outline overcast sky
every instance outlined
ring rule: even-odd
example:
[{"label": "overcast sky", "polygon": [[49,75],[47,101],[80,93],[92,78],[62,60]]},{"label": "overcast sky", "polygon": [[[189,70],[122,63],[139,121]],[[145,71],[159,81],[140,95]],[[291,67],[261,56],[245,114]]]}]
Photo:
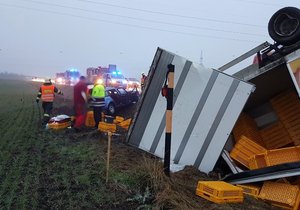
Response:
[{"label": "overcast sky", "polygon": [[62,72],[71,68],[78,68],[83,75],[87,67],[108,66],[108,64],[116,64],[126,77],[140,77],[140,73],[148,71],[158,46],[195,62],[200,63],[202,54],[204,66],[218,68],[238,56],[266,41],[272,42],[268,34],[267,27],[270,17],[279,9],[288,6],[294,6],[300,8],[300,0],[212,0],[208,1],[196,0],[111,0],[0,0],[0,73],[5,71],[35,76],[53,76],[58,72]]}]

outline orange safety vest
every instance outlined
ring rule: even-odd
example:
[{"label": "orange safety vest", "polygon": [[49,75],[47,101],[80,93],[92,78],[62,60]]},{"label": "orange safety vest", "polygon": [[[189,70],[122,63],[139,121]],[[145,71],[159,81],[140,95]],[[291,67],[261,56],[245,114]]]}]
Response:
[{"label": "orange safety vest", "polygon": [[55,89],[54,85],[42,85],[41,90],[41,98],[43,102],[53,102],[54,98],[54,89]]}]

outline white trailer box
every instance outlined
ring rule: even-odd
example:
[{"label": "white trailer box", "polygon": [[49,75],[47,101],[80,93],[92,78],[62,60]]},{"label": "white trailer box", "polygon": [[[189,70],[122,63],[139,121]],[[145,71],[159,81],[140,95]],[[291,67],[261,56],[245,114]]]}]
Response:
[{"label": "white trailer box", "polygon": [[156,53],[151,67],[149,71],[146,87],[139,105],[138,111],[128,132],[127,140],[130,144],[162,158],[164,157],[166,110],[166,100],[161,94],[161,89],[164,84],[169,63],[175,65],[175,81],[173,103],[173,110],[171,150],[171,160],[175,163],[186,165],[193,165],[202,171],[207,173],[213,170],[215,164],[218,159],[235,123],[249,96],[254,89],[254,85],[243,81],[216,70],[210,69],[198,64],[193,63],[184,58],[159,48]]}]

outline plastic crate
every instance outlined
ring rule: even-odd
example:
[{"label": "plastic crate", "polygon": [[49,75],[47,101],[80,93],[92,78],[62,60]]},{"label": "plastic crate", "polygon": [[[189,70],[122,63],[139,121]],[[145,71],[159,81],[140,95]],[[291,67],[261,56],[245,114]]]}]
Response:
[{"label": "plastic crate", "polygon": [[277,206],[287,209],[292,209],[297,210],[299,206],[299,200],[300,202],[299,195],[299,187],[295,185],[285,184],[287,183],[268,182],[264,182],[258,197],[266,201],[268,201],[272,203],[270,204]]},{"label": "plastic crate", "polygon": [[271,103],[278,117],[288,132],[295,145],[300,145],[300,134],[299,130],[300,118],[300,101],[298,96],[295,91],[290,90],[281,94],[280,94],[272,99],[271,98]]},{"label": "plastic crate", "polygon": [[86,116],[85,125],[85,126],[90,127],[94,127],[95,125],[94,116],[94,112],[92,111],[88,111]]},{"label": "plastic crate", "polygon": [[128,129],[131,122],[131,118],[128,119],[123,121],[118,124],[118,126],[120,126],[122,128],[127,130]]},{"label": "plastic crate", "polygon": [[270,150],[269,150],[264,153],[255,155],[256,156],[251,157],[249,165],[250,165],[250,169],[256,169],[271,166],[285,163],[294,162],[300,161],[300,146],[295,146],[297,147],[288,147],[280,149]]},{"label": "plastic crate", "polygon": [[234,147],[230,153],[230,157],[241,164],[248,168],[250,168],[250,162],[249,164],[250,158],[250,157],[239,151],[239,150],[235,148]]},{"label": "plastic crate", "polygon": [[248,168],[251,166],[249,166],[250,158],[256,154],[259,154],[267,151],[266,149],[248,138],[244,136],[241,136],[240,140],[236,143],[233,149],[230,153],[231,158],[232,158],[235,160]]},{"label": "plastic crate", "polygon": [[99,122],[98,129],[103,132],[114,132],[112,133],[116,132],[116,124],[103,122]]},{"label": "plastic crate", "polygon": [[212,202],[221,204],[222,203],[230,203],[243,202],[244,197],[243,194],[243,189],[227,183],[222,181],[199,181],[197,187],[196,191],[196,195],[197,195],[205,199],[212,201]]},{"label": "plastic crate", "polygon": [[253,170],[256,169],[263,168],[268,166],[267,161],[265,155],[265,153],[261,154],[258,154],[254,156],[251,157],[249,161],[249,169]]},{"label": "plastic crate", "polygon": [[69,127],[71,124],[70,120],[69,122],[65,122],[61,123],[58,122],[48,123],[49,128],[59,130],[59,129],[63,129]]},{"label": "plastic crate", "polygon": [[120,116],[116,116],[114,120],[113,119],[113,123],[117,124],[124,121],[124,118]]},{"label": "plastic crate", "polygon": [[237,142],[242,138],[240,137],[245,136],[253,141],[254,141],[262,145],[262,137],[261,137],[259,132],[255,121],[249,115],[245,113],[241,113],[241,114],[236,123],[233,129],[233,133],[235,141]]},{"label": "plastic crate", "polygon": [[267,127],[260,130],[260,133],[263,139],[264,144],[267,149],[275,149],[280,148],[289,144],[293,143],[293,141],[288,132],[281,122],[277,122]]},{"label": "plastic crate", "polygon": [[300,107],[300,105],[297,105],[297,102],[299,102],[299,99],[295,91],[291,90],[290,90],[283,92],[279,94],[271,99],[271,103],[273,107],[278,109],[278,111],[286,110],[288,108],[292,105],[292,106],[296,106],[295,105]]},{"label": "plastic crate", "polygon": [[241,188],[243,189],[243,193],[246,194],[250,195],[256,198],[257,198],[257,197],[259,194],[261,187],[259,186],[253,185],[249,185],[250,184],[246,185],[236,185],[236,186]]}]

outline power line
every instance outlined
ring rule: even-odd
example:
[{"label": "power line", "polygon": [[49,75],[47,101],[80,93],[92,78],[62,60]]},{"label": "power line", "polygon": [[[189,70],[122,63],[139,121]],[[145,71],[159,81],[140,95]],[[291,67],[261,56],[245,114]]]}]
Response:
[{"label": "power line", "polygon": [[112,21],[96,18],[87,17],[83,16],[65,13],[64,13],[53,11],[28,7],[17,5],[12,5],[0,3],[0,5],[8,7],[25,9],[27,10],[31,10],[40,12],[44,12],[52,14],[56,14],[66,16],[73,17],[90,20],[103,22],[107,23],[120,25],[124,26],[128,26],[138,28],[146,29],[150,30],[166,32],[184,35],[188,35],[198,37],[212,38],[213,39],[228,40],[242,42],[252,42],[256,43],[255,41],[249,40],[238,39],[226,37],[222,37],[207,35],[199,34],[184,32],[175,31],[169,30],[161,29],[150,27],[142,26],[133,24],[129,24]]},{"label": "power line", "polygon": [[214,19],[210,18],[206,18],[191,16],[181,15],[177,14],[167,13],[155,11],[148,10],[142,9],[133,8],[131,7],[121,6],[113,4],[106,3],[97,1],[97,2],[90,0],[75,0],[77,1],[90,3],[94,4],[103,5],[114,7],[131,10],[143,12],[154,14],[157,14],[169,16],[178,17],[190,19],[204,20],[206,21],[223,23],[230,24],[242,25],[247,26],[258,27],[263,28],[266,26],[252,24],[240,23],[242,22],[229,21]]},{"label": "power line", "polygon": [[189,28],[205,30],[221,32],[230,33],[240,34],[244,35],[248,35],[262,37],[264,36],[260,34],[241,32],[239,32],[228,30],[218,29],[206,27],[202,27],[187,25],[173,23],[160,21],[151,20],[142,18],[138,18],[122,15],[118,15],[101,11],[85,9],[74,7],[57,4],[43,2],[31,0],[21,0],[23,1],[30,2],[43,5],[55,6],[56,7],[65,8],[69,9],[82,11],[91,13],[102,14],[118,17],[131,19],[141,21],[156,23],[169,25],[182,27]]},{"label": "power line", "polygon": [[233,0],[236,1],[241,2],[249,4],[253,4],[257,5],[258,4],[268,6],[272,6],[272,7],[276,6],[280,6],[283,7],[287,5],[277,4],[273,2],[271,3],[261,2],[263,1],[248,0]]}]

